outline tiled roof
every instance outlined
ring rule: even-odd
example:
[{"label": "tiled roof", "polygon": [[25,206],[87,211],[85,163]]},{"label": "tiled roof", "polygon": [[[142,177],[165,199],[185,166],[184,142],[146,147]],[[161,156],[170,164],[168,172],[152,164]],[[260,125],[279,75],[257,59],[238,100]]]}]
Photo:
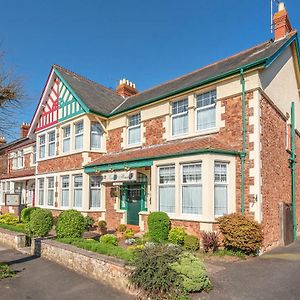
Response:
[{"label": "tiled roof", "polygon": [[34,167],[23,170],[18,170],[12,171],[8,174],[5,174],[1,175],[0,179],[18,178],[23,177],[31,176],[35,175],[35,167]]},{"label": "tiled roof", "polygon": [[215,150],[232,151],[238,153],[233,147],[226,143],[222,142],[215,137],[207,136],[203,137],[192,138],[180,140],[176,140],[160,145],[151,146],[149,147],[140,149],[140,148],[120,152],[112,154],[105,154],[101,156],[97,159],[90,163],[88,166],[102,165],[106,164],[110,164],[122,162],[132,161],[140,159],[153,159],[162,157],[170,155],[178,155],[192,152],[202,150]]}]

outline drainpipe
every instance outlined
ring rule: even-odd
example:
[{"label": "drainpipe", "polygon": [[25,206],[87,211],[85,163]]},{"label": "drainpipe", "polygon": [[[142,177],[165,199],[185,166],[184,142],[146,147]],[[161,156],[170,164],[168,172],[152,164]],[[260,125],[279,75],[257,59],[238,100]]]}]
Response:
[{"label": "drainpipe", "polygon": [[295,115],[294,102],[292,102],[291,105],[291,154],[289,160],[290,160],[291,170],[291,182],[292,204],[293,224],[293,234],[294,242],[297,238],[297,230],[296,209],[296,173],[295,175],[296,168],[296,164],[295,143]]},{"label": "drainpipe", "polygon": [[241,159],[241,212],[243,216],[245,213],[245,176],[244,171],[245,167],[246,149],[246,105],[245,84],[244,71],[242,68],[240,71],[241,80],[242,92],[242,151],[240,155]]}]

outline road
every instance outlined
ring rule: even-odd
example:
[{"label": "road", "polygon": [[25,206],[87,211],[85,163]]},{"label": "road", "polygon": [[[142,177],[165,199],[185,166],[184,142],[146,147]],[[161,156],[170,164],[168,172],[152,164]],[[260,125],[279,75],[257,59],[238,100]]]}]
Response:
[{"label": "road", "polygon": [[57,264],[44,259],[26,255],[14,250],[6,248],[0,245],[0,261],[8,263],[17,273],[15,277],[6,279],[0,281],[0,299],[11,300],[78,300],[113,300],[120,299],[129,300],[134,298],[97,281],[85,277],[61,266]]}]

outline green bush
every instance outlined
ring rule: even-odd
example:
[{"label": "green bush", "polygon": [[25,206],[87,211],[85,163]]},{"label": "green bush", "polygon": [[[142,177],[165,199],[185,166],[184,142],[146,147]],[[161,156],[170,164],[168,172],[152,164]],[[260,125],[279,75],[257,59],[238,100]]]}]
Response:
[{"label": "green bush", "polygon": [[11,269],[8,265],[0,262],[0,280],[5,278],[9,278],[14,276],[17,273]]},{"label": "green bush", "polygon": [[116,236],[112,234],[108,234],[104,235],[100,237],[100,241],[101,243],[105,243],[110,244],[116,246],[118,245],[118,241]]},{"label": "green bush", "polygon": [[26,225],[28,224],[20,223],[13,225],[8,224],[0,223],[0,228],[6,229],[12,231],[17,232],[28,233],[27,227]]},{"label": "green bush", "polygon": [[131,229],[126,229],[126,231],[124,233],[124,238],[126,239],[130,239],[134,237],[134,231]]},{"label": "green bush", "polygon": [[122,259],[126,261],[132,261],[133,257],[133,252],[132,252],[120,247],[105,243],[100,243],[94,240],[87,240],[80,238],[64,238],[62,239],[56,239],[60,242],[73,245],[79,248],[85,249],[91,251],[105,255],[115,257]]},{"label": "green bush", "polygon": [[0,222],[1,224],[14,225],[18,223],[18,218],[12,214],[10,213],[6,213],[2,215],[0,215]]},{"label": "green bush", "polygon": [[184,290],[182,284],[181,285],[182,280],[178,273],[169,265],[177,261],[181,252],[180,247],[176,247],[165,244],[158,244],[156,245],[148,246],[143,249],[137,250],[135,252],[135,257],[133,263],[134,269],[130,275],[129,279],[135,288],[143,290],[146,295],[145,296],[151,299],[178,299],[177,297],[184,295]]},{"label": "green bush", "polygon": [[151,212],[148,218],[147,224],[148,223],[149,234],[151,238],[154,242],[160,242],[168,240],[168,236],[170,228],[170,220],[168,216],[165,212]]},{"label": "green bush", "polygon": [[23,209],[22,208],[21,215],[21,220],[23,223],[27,223],[31,220],[30,219],[32,212],[40,208],[36,207],[28,207]]},{"label": "green bush", "polygon": [[94,220],[93,218],[89,216],[85,216],[84,218],[85,220],[85,228],[86,230],[90,230],[93,226],[94,224]]},{"label": "green bush", "polygon": [[226,249],[232,250],[237,252],[239,251],[243,252],[248,255],[251,254],[256,254],[259,249],[262,245],[263,237],[262,229],[261,225],[254,220],[236,213],[228,215],[218,218],[219,228],[223,236],[223,243]]},{"label": "green bush", "polygon": [[44,209],[39,209],[33,211],[30,216],[30,220],[28,224],[28,227],[30,232],[33,236],[42,237],[46,236],[49,233],[53,226],[53,219],[51,211]]},{"label": "green bush", "polygon": [[58,219],[56,230],[57,236],[60,238],[77,238],[81,237],[85,229],[86,224],[83,216],[79,211],[71,209],[72,210],[67,210],[61,213]]},{"label": "green bush", "polygon": [[127,227],[125,224],[120,224],[118,227],[118,231],[122,233],[126,231]]},{"label": "green bush", "polygon": [[184,239],[186,235],[186,233],[184,229],[179,227],[175,227],[170,230],[168,237],[169,242],[170,242],[176,245],[183,245],[184,243]]},{"label": "green bush", "polygon": [[186,292],[195,292],[206,291],[210,290],[212,286],[202,261],[198,258],[189,253],[184,253],[180,255],[179,261],[175,262],[171,264],[171,268],[176,271],[180,275],[183,280],[182,283],[184,288]]},{"label": "green bush", "polygon": [[196,236],[192,235],[186,235],[184,238],[184,248],[189,251],[195,251],[199,249],[199,240]]},{"label": "green bush", "polygon": [[104,220],[100,220],[98,223],[98,227],[101,229],[106,229],[107,227],[107,222]]}]

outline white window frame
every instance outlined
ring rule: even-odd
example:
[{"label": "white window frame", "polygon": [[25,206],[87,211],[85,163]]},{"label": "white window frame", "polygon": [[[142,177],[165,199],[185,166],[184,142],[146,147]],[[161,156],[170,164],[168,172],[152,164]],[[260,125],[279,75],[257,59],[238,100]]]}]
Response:
[{"label": "white window frame", "polygon": [[[217,127],[217,106],[216,108],[217,100],[217,93],[216,89],[215,89],[202,93],[197,94],[195,98],[195,131],[199,133],[216,129]],[[200,129],[198,129],[198,112],[200,111],[209,110],[211,109],[214,108],[215,118],[215,122],[214,126],[206,128]],[[198,97],[205,94],[209,93],[213,93],[211,92],[215,92],[215,97],[214,101],[216,101],[212,104],[206,105],[207,106],[198,107],[197,102],[198,104]]]},{"label": "white window frame", "polygon": [[[48,157],[52,157],[55,156],[56,152],[56,131],[54,130],[50,130],[52,131],[47,132],[47,143],[48,141],[47,145],[48,143],[47,149],[48,147]],[[51,147],[54,143],[54,153],[50,155],[50,145]],[[54,140],[52,141],[50,141],[50,135],[53,134],[54,134]]]},{"label": "white window frame", "polygon": [[23,150],[18,150],[17,153],[17,167],[15,168],[20,169],[24,167],[24,150],[22,149]]},{"label": "white window frame", "polygon": [[[142,138],[141,135],[141,114],[140,112],[129,116],[128,117],[127,137],[127,145],[130,146],[140,145],[141,143]],[[131,135],[129,134],[131,130],[139,128],[140,133],[139,136],[139,141],[135,143],[130,143],[129,137]],[[130,119],[137,116],[138,116],[138,124],[134,125],[130,125]]]},{"label": "white window frame", "polygon": [[[46,157],[46,135],[45,133],[38,136],[38,143],[39,155],[39,159],[45,159]],[[44,137],[44,142],[45,143],[41,144],[41,138]],[[41,150],[43,146],[44,152],[43,150],[44,155],[42,157],[41,152],[42,154]]]},{"label": "white window frame", "polygon": [[[84,146],[84,122],[85,121],[81,120],[75,123],[74,124],[74,150],[77,151],[83,150]],[[77,148],[76,145],[76,139],[81,137],[82,139],[82,146],[81,148]],[[77,126],[80,124],[82,124],[82,131],[77,133],[76,132]]]},{"label": "white window frame", "polygon": [[[62,153],[69,153],[71,149],[71,125],[70,124],[63,127],[62,128]],[[65,147],[65,141],[69,141],[69,148],[66,152]],[[67,136],[65,135],[67,127],[68,129],[69,127],[69,135]]]},{"label": "white window frame", "polygon": [[[38,178],[38,205],[41,206],[45,206],[45,178]],[[41,204],[41,193],[42,195],[43,202]],[[43,186],[41,189],[41,182],[43,182]]]},{"label": "white window frame", "polygon": [[[90,149],[93,150],[100,150],[102,149],[103,141],[103,129],[100,123],[98,122],[92,121],[90,125]],[[92,145],[93,138],[92,138],[93,136],[98,137],[100,140],[100,147],[96,147]],[[95,125],[99,126],[100,130],[100,135],[95,131],[93,131],[93,125]]]},{"label": "white window frame", "polygon": [[[228,162],[220,161],[215,161],[214,164],[214,206],[213,204],[214,215],[216,218],[227,214],[229,213],[229,189],[228,191],[229,183],[229,177],[228,179],[229,173],[229,164]],[[227,187],[226,192],[226,209],[227,211],[223,214],[216,214],[215,211],[215,187],[217,186],[225,186]],[[216,164],[226,165],[226,181],[216,181],[216,177],[215,168]]]},{"label": "white window frame", "polygon": [[32,165],[36,165],[37,159],[37,148],[35,144],[32,148]]},{"label": "white window frame", "polygon": [[[101,176],[97,175],[91,175],[90,178],[90,189],[89,198],[90,196],[89,203],[89,207],[91,210],[95,209],[95,210],[99,209],[98,210],[102,208],[102,189]],[[92,206],[92,191],[98,191],[100,196],[100,205],[98,206]],[[92,177],[96,177],[99,178],[100,182],[100,186],[92,186]]]},{"label": "white window frame", "polygon": [[[46,178],[47,188],[47,206],[52,207],[54,206],[55,200],[55,177],[48,177]],[[52,192],[53,192],[53,203],[51,204],[49,204],[49,195],[50,195],[49,191]],[[49,187],[50,180],[53,180],[53,187]]]},{"label": "white window frame", "polygon": [[[176,166],[173,164],[168,164],[164,165],[158,166],[157,171],[157,188],[158,186],[157,193],[157,209],[158,211],[162,211],[160,207],[161,207],[160,200],[160,187],[174,187],[174,212],[165,212],[170,216],[175,216],[176,212]],[[174,168],[174,182],[172,183],[160,183],[160,170],[164,168],[167,168],[170,167]]]},{"label": "white window frame", "polygon": [[[189,116],[189,111],[188,102],[188,98],[183,98],[185,99],[182,99],[171,102],[170,108],[171,110],[171,123],[170,130],[171,128],[170,136],[173,137],[185,136],[186,135],[189,133],[189,120],[186,122],[188,123],[187,130],[186,132],[178,134],[173,134],[173,120],[174,118],[186,115],[188,120]],[[173,114],[173,105],[176,103],[180,102],[183,101],[187,102],[187,110],[183,112]]]},{"label": "white window frame", "polygon": [[[69,208],[70,206],[70,175],[62,175],[60,178],[61,189],[60,187],[61,194],[60,205],[62,208]],[[68,201],[67,205],[64,205],[63,200],[64,200],[63,197],[63,191],[68,191]],[[68,178],[68,186],[66,187],[63,186],[63,178]]]},{"label": "white window frame", "polygon": [[[73,207],[76,209],[81,209],[83,205],[83,174],[77,174],[73,175],[73,181],[72,179],[73,185]],[[81,206],[77,206],[75,203],[76,198],[75,196],[75,192],[77,191],[81,191]],[[81,177],[81,186],[77,187],[76,188],[75,182],[75,178],[77,177]]]},{"label": "white window frame", "polygon": [[[180,166],[180,215],[184,217],[193,218],[199,218],[203,216],[203,180],[202,182],[203,175],[202,177],[203,171],[203,167],[202,161],[199,161],[195,162],[191,162],[181,163]],[[184,213],[183,210],[183,187],[185,186],[200,186],[201,188],[202,195],[201,196],[202,203],[201,204],[201,212],[199,213]],[[183,177],[184,173],[183,170],[185,166],[194,166],[196,165],[200,165],[200,180],[199,182],[191,183],[184,183],[183,181]]]}]

